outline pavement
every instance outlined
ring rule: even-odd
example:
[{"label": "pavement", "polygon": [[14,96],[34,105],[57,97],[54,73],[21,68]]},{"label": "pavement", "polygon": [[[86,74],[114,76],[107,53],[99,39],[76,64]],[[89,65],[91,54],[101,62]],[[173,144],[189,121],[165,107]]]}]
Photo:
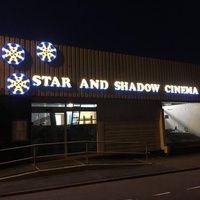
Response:
[{"label": "pavement", "polygon": [[191,153],[172,155],[150,155],[148,159],[131,157],[126,158],[122,157],[110,157],[90,158],[87,163],[83,158],[67,159],[57,159],[57,160],[38,162],[35,166],[31,164],[25,164],[17,166],[9,167],[5,169],[0,169],[0,197],[12,196],[15,195],[45,191],[80,186],[90,184],[101,183],[111,181],[117,181],[125,179],[129,179],[160,175],[168,173],[175,173],[183,171],[194,170],[200,169],[200,153],[196,152],[197,153]]}]

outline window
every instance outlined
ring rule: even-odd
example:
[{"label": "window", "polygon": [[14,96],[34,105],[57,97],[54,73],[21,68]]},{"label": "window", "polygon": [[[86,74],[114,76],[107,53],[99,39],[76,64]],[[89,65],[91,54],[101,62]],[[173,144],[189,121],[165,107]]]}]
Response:
[{"label": "window", "polygon": [[96,124],[96,112],[92,111],[91,112],[89,111],[82,111],[84,112],[80,112],[80,121],[79,119],[80,123],[81,124]]},{"label": "window", "polygon": [[93,108],[97,107],[97,104],[78,104],[74,103],[76,104],[70,103],[66,105],[68,106],[66,107],[80,107],[85,108],[83,107],[88,108]]},{"label": "window", "polygon": [[66,125],[91,124],[95,124],[97,123],[96,118],[96,110],[97,104],[90,104],[70,103],[47,103],[41,102],[43,103],[32,103],[32,125],[39,126],[50,126],[57,125],[57,126],[61,125],[65,125],[65,121],[66,121]]},{"label": "window", "polygon": [[65,103],[32,103],[32,107],[65,107]]},{"label": "window", "polygon": [[32,125],[38,125],[36,126],[42,125],[44,126],[51,125],[50,114],[51,113],[32,113]]},{"label": "window", "polygon": [[64,125],[64,113],[55,113],[55,117],[56,125]]}]

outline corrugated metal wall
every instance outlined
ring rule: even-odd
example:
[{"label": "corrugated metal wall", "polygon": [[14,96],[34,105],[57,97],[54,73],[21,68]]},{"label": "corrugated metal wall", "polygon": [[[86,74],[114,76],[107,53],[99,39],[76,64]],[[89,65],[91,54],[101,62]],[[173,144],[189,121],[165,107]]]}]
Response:
[{"label": "corrugated metal wall", "polygon": [[[0,57],[0,87],[5,89],[6,94],[8,94],[8,90],[6,88],[6,78],[12,73],[18,71],[23,72],[30,78],[34,75],[41,75],[61,77],[69,77],[74,86],[73,89],[51,88],[31,88],[30,92],[26,93],[26,95],[38,96],[65,97],[115,98],[126,99],[151,99],[177,101],[200,101],[199,95],[178,95],[168,94],[161,92],[155,94],[142,92],[143,93],[133,92],[115,91],[113,85],[114,81],[120,81],[150,83],[156,83],[162,86],[168,84],[197,87],[200,92],[200,83],[199,79],[200,75],[200,66],[195,64],[183,63],[171,61],[149,58],[135,56],[115,53],[93,50],[74,47],[54,44],[58,51],[58,57],[53,64],[46,63],[37,58],[36,53],[36,45],[40,42],[0,36],[0,48],[9,42],[15,42],[21,45],[26,51],[26,60],[19,66],[14,67],[7,64]],[[89,81],[91,79],[106,80],[110,83],[110,88],[104,91],[102,90],[90,90],[84,89],[80,90],[79,87],[82,77]]]},{"label": "corrugated metal wall", "polygon": [[103,126],[102,131],[104,134],[104,140],[106,141],[125,142],[129,142],[124,144],[118,143],[107,143],[104,148],[107,152],[112,151],[117,151],[121,152],[128,151],[132,152],[137,151],[143,151],[144,153],[145,148],[144,144],[147,143],[149,152],[150,151],[160,150],[159,120],[160,105],[154,101],[149,101],[139,100],[135,101],[129,100],[109,100],[105,101],[102,101],[100,105],[101,110],[99,110],[98,121],[103,121]]}]

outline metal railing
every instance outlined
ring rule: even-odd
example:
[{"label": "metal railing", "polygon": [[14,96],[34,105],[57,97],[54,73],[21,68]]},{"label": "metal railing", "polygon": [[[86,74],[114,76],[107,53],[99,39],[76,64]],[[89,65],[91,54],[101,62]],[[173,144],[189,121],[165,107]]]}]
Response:
[{"label": "metal railing", "polygon": [[[8,158],[6,160],[0,161],[0,167],[5,165],[22,162],[28,161],[32,163],[35,169],[37,169],[37,163],[43,160],[52,160],[52,158],[60,158],[64,156],[65,159],[77,157],[84,159],[86,165],[89,164],[89,158],[92,158],[100,156],[126,155],[132,155],[130,156],[139,155],[144,156],[145,163],[148,163],[148,157],[149,155],[147,143],[139,142],[128,142],[106,141],[73,141],[69,142],[64,142],[46,143],[34,144],[23,146],[8,148],[4,149],[0,149],[0,154],[11,155],[18,155],[19,157],[15,158],[11,157],[10,161]],[[20,157],[19,151],[20,152],[27,152],[28,156]],[[136,151],[132,151],[129,149],[135,149],[139,148],[144,150]],[[129,151],[125,151],[126,147],[128,147]],[[104,148],[99,148],[102,147]]]}]

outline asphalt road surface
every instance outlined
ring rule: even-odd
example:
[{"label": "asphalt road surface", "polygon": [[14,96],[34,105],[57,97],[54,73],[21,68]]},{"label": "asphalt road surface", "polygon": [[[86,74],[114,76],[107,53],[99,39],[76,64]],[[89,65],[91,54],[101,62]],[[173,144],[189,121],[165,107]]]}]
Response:
[{"label": "asphalt road surface", "polygon": [[194,170],[192,171],[182,172],[148,177],[142,178],[132,179],[110,182],[82,186],[42,192],[6,197],[0,199],[2,200],[60,200],[123,200],[179,200],[177,199],[186,200],[196,200],[200,199],[200,170]]}]

